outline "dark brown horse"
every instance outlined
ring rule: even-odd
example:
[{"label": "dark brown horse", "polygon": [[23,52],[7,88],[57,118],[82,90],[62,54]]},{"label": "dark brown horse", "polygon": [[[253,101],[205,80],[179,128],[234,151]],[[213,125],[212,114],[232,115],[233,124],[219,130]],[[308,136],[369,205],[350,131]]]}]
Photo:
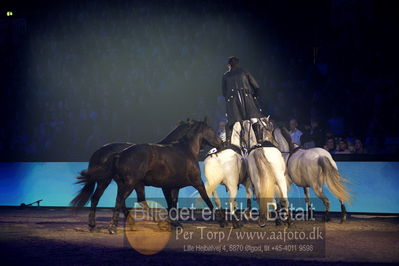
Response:
[{"label": "dark brown horse", "polygon": [[[117,176],[115,180],[118,186],[118,190],[114,212],[109,229],[110,233],[116,233],[119,216],[119,213],[122,209],[123,203],[131,192],[138,187],[153,186],[162,188],[165,197],[168,205],[168,210],[177,207],[177,201],[179,189],[188,186],[192,186],[197,189],[202,198],[210,209],[213,210],[213,206],[206,192],[201,176],[198,160],[201,143],[204,141],[213,147],[220,148],[222,143],[216,132],[204,122],[200,122],[196,121],[189,131],[187,135],[178,141],[167,145],[151,144],[140,144],[132,146],[124,150],[116,156],[114,164]],[[220,219],[221,225],[225,223]]]},{"label": "dark brown horse", "polygon": [[[79,183],[84,185],[76,197],[71,202],[71,206],[78,207],[83,207],[90,199],[91,203],[91,210],[89,216],[89,222],[88,222],[90,231],[94,230],[96,225],[95,220],[96,208],[101,197],[108,186],[115,176],[114,170],[112,167],[113,156],[134,144],[127,142],[120,143],[114,143],[106,144],[96,151],[93,154],[90,159],[88,168],[87,170],[83,170],[77,178]],[[188,119],[187,122],[179,122],[178,126],[162,140],[157,144],[167,144],[180,139],[187,134],[194,122]],[[144,201],[145,197],[144,192],[144,187],[136,186],[136,191],[139,201]],[[128,211],[124,201],[122,207],[125,216],[127,217]]]}]

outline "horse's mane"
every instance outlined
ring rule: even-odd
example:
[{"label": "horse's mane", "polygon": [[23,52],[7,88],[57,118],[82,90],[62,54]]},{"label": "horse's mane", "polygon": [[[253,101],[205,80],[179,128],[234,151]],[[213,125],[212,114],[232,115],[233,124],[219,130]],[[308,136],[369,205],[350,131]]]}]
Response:
[{"label": "horse's mane", "polygon": [[277,127],[279,128],[282,135],[287,142],[289,146],[289,151],[292,151],[295,147],[293,143],[290,135],[287,129],[288,128],[282,127]]},{"label": "horse's mane", "polygon": [[[188,131],[190,131],[190,130],[194,123],[194,121],[190,120],[186,120],[188,121],[179,121],[176,128],[171,131],[165,138],[161,140],[158,144],[167,144],[177,140],[180,139],[185,136]],[[181,134],[180,136],[178,135]]]},{"label": "horse's mane", "polygon": [[207,126],[206,122],[193,120],[190,120],[189,126],[184,135],[179,139],[174,142],[177,143],[186,143],[190,141],[199,131],[203,130],[204,127]]}]

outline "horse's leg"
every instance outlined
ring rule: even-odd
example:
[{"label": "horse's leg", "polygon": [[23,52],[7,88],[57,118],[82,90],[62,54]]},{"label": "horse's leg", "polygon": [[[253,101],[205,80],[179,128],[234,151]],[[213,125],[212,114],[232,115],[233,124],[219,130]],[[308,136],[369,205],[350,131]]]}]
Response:
[{"label": "horse's leg", "polygon": [[115,207],[114,209],[112,219],[108,229],[110,234],[114,234],[117,232],[117,228],[119,219],[119,213],[122,209],[123,203],[126,199],[131,193],[134,189],[134,185],[132,184],[127,185],[126,183],[125,187],[120,180],[118,183],[117,181],[118,187],[118,188]]},{"label": "horse's leg", "polygon": [[309,187],[305,187],[303,188],[304,190],[305,199],[307,210],[307,217],[309,218],[312,211],[312,209],[310,199],[310,191]]},{"label": "horse's leg", "polygon": [[167,204],[168,216],[170,221],[171,221],[170,224],[164,220],[160,219],[159,219],[158,223],[158,227],[162,230],[165,231],[169,231],[170,229],[170,225],[173,225],[173,221],[169,218],[171,217],[169,215],[173,206],[172,193],[172,189],[168,188],[162,188],[163,193],[165,197]]},{"label": "horse's leg", "polygon": [[178,221],[179,215],[177,206],[178,200],[179,189],[177,188],[173,189],[171,191],[172,211],[173,209],[176,213],[176,218],[174,219],[172,219],[172,225],[175,227],[182,227],[181,223]]},{"label": "horse's leg", "polygon": [[216,192],[216,188],[218,184],[213,181],[215,180],[211,180],[207,179],[207,183],[205,185],[205,189],[207,193],[207,194],[209,198],[212,194],[213,195],[215,202],[216,206],[219,208],[221,208],[221,205],[220,200],[217,193]]},{"label": "horse's leg", "polygon": [[[128,218],[129,214],[129,210],[126,205],[126,201],[125,199],[122,203],[122,210],[124,214],[125,218]],[[139,192],[138,194],[137,190],[136,188],[137,196],[139,199],[139,194],[138,196]]]},{"label": "horse's leg", "polygon": [[347,215],[346,208],[344,204],[340,199],[341,209],[341,223],[344,223],[346,221],[347,217]]},{"label": "horse's leg", "polygon": [[[278,184],[276,184],[274,190],[275,197],[274,202],[274,203],[276,207],[275,211],[276,213],[275,222],[276,226],[281,226],[283,221],[282,221],[280,213],[283,207],[284,207],[283,196],[282,192]],[[276,199],[277,197],[277,201]]]},{"label": "horse's leg", "polygon": [[220,209],[222,208],[221,202],[216,190],[217,189],[215,189],[212,194],[213,194],[213,195],[215,202],[217,208]]},{"label": "horse's leg", "polygon": [[95,219],[96,213],[96,208],[98,204],[99,200],[103,194],[105,190],[108,186],[112,180],[113,179],[108,179],[110,180],[102,180],[101,182],[97,182],[97,186],[95,191],[91,198],[91,207],[89,215],[89,221],[88,223],[89,229],[91,232],[95,230],[96,223]]},{"label": "horse's leg", "polygon": [[[172,211],[176,211],[176,218],[178,218],[177,207],[178,197],[179,189],[175,188],[176,189],[162,188],[163,192],[167,202],[168,208],[168,212],[169,216],[170,216]],[[173,227],[174,226],[181,226],[177,220],[170,217],[171,219]]]},{"label": "horse's leg", "polygon": [[[150,209],[145,200],[145,193],[144,186],[141,184],[137,184],[134,189],[136,190],[137,196],[137,202],[141,205],[142,205],[145,211],[151,215],[150,211],[149,213],[149,209]],[[130,226],[130,230],[135,230],[134,227],[135,223],[136,213],[133,208],[133,212],[129,218],[129,215],[130,213],[126,206],[126,198],[122,203],[122,209],[124,213],[125,218],[130,222],[126,223]],[[142,220],[145,217],[141,217]]]},{"label": "horse's leg", "polygon": [[167,188],[162,188],[163,193],[165,197],[167,204],[167,206],[168,210],[172,208],[172,200],[171,189]]},{"label": "horse's leg", "polygon": [[[142,201],[146,201],[145,200],[144,186],[142,185],[138,186],[138,184],[135,188],[137,195],[138,202],[142,205]],[[124,214],[125,218],[128,218],[129,214],[129,210],[126,205],[126,200],[122,202],[122,210]],[[147,207],[149,206],[144,202]],[[129,193],[128,197],[130,195]]]},{"label": "horse's leg", "polygon": [[232,220],[233,226],[234,229],[242,227],[242,223],[240,223],[240,219],[236,216],[236,213],[235,202],[237,194],[237,185],[230,185],[229,188],[229,196],[230,196],[229,200],[229,204],[230,212],[232,216]]},{"label": "horse's leg", "polygon": [[246,191],[247,205],[247,209],[250,210],[251,210],[252,206],[252,199],[251,201],[252,195],[252,190],[248,187],[246,187]]},{"label": "horse's leg", "polygon": [[206,174],[205,176],[207,180],[207,183],[205,184],[205,188],[209,198],[212,194],[213,195],[215,202],[216,206],[220,209],[221,207],[221,203],[219,198],[216,192],[216,187],[222,182],[223,178],[223,176],[219,174],[220,175],[215,175],[215,173],[211,172],[210,173],[209,167],[207,167],[205,172]]},{"label": "horse's leg", "polygon": [[[198,176],[197,179],[198,180],[197,184],[193,184],[193,185],[198,191],[201,197],[210,209],[212,212],[214,209],[213,205],[206,192],[205,187],[202,181],[200,176]],[[224,218],[222,209],[219,209],[217,212],[217,219],[221,227],[224,227],[226,224],[226,222]]]},{"label": "horse's leg", "polygon": [[252,207],[252,201],[251,199],[253,195],[251,188],[251,182],[249,177],[247,177],[247,181],[245,183],[246,194],[247,202],[247,207],[245,211],[245,217],[248,221],[251,217],[252,219],[252,211],[251,213]]},{"label": "horse's leg", "polygon": [[322,186],[316,186],[318,187],[313,187],[313,189],[315,193],[323,202],[325,206],[326,210],[325,216],[324,219],[327,223],[330,219],[329,214],[330,206],[330,202],[328,198],[325,195],[322,190]]},{"label": "horse's leg", "polygon": [[121,208],[123,213],[126,219],[129,215],[129,210],[126,205],[126,201],[124,201],[122,202],[122,206]]},{"label": "horse's leg", "polygon": [[137,201],[150,216],[151,217],[155,220],[155,216],[153,216],[149,206],[146,200],[145,195],[145,187],[143,184],[139,183],[135,186],[135,188],[137,195]]},{"label": "horse's leg", "polygon": [[[289,226],[291,223],[291,214],[289,209],[288,192],[286,177],[284,172],[282,172],[276,171],[275,173],[277,184],[277,189],[282,207],[281,209],[280,207],[280,212],[285,211],[287,216],[286,217],[285,221]],[[282,216],[278,214],[279,218]]]}]

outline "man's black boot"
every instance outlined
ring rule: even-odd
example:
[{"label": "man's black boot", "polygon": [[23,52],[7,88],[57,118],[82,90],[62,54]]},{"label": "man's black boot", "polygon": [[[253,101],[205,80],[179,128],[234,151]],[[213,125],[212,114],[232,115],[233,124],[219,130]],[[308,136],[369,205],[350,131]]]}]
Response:
[{"label": "man's black boot", "polygon": [[256,138],[258,144],[261,144],[263,140],[262,139],[261,124],[260,126],[259,122],[257,122],[253,124],[252,125]]},{"label": "man's black boot", "polygon": [[231,137],[232,131],[229,125],[226,125],[225,131],[226,135],[226,139],[224,143],[224,147],[226,147],[230,146],[231,142]]}]

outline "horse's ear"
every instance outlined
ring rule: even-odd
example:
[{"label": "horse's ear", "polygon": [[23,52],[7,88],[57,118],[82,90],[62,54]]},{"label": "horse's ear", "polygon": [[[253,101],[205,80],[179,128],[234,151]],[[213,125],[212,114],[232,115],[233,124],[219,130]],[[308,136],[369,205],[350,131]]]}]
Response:
[{"label": "horse's ear", "polygon": [[209,117],[205,116],[203,121],[206,125],[208,119],[208,118]]}]

